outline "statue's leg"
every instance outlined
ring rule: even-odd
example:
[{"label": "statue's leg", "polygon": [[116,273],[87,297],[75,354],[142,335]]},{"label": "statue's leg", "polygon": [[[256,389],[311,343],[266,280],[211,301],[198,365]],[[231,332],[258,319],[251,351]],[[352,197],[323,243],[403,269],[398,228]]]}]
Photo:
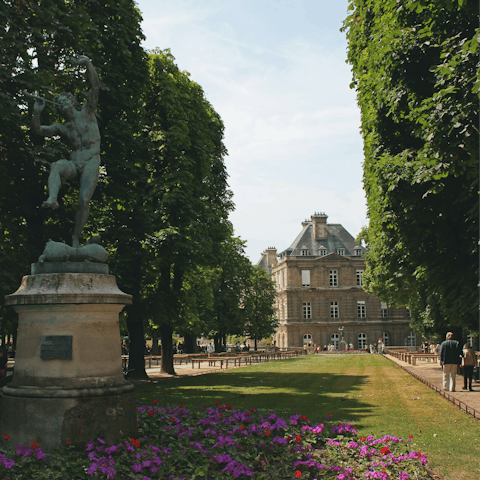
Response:
[{"label": "statue's leg", "polygon": [[77,249],[80,246],[79,241],[80,236],[88,218],[89,212],[89,202],[94,192],[98,180],[99,168],[99,162],[97,158],[95,158],[86,163],[81,174],[80,183],[80,187],[78,208],[76,216],[76,221],[74,230],[72,246]]},{"label": "statue's leg", "polygon": [[57,200],[58,193],[61,185],[61,178],[72,179],[76,176],[76,167],[74,163],[65,159],[61,159],[51,165],[51,168],[48,180],[48,184],[49,196],[47,200],[43,202],[42,207],[55,209],[59,207]]}]

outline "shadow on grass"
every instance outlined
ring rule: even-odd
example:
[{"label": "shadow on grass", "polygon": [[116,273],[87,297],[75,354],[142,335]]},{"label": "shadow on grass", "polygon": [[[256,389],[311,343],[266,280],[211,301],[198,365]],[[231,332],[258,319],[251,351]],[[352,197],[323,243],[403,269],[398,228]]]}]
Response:
[{"label": "shadow on grass", "polygon": [[[177,405],[181,403],[188,407],[214,405],[215,400],[224,405],[230,403],[235,408],[264,408],[274,411],[280,415],[305,414],[313,421],[321,422],[330,413],[335,420],[357,422],[375,407],[362,400],[359,390],[369,377],[364,376],[355,376],[321,372],[316,373],[290,372],[277,371],[273,372],[256,371],[248,368],[191,377],[173,378],[165,382],[136,385],[136,398],[148,405],[156,398],[160,405]],[[289,368],[293,362],[289,360]]]}]

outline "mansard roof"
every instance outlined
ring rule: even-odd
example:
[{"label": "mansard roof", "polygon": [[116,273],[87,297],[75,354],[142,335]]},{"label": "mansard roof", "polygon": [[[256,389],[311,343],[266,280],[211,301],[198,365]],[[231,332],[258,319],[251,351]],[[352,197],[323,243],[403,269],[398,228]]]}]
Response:
[{"label": "mansard roof", "polygon": [[263,254],[262,252],[260,260],[258,261],[256,265],[261,267],[269,273],[271,273],[271,267],[268,265],[267,256],[264,252]]},{"label": "mansard roof", "polygon": [[303,226],[302,230],[290,246],[286,249],[277,255],[281,257],[286,255],[301,256],[302,254],[301,250],[307,249],[310,256],[320,256],[320,250],[327,250],[327,255],[333,253],[337,253],[338,249],[345,249],[345,256],[355,256],[355,250],[360,249],[363,255],[366,249],[358,245],[353,236],[340,224],[326,224],[327,230],[327,239],[315,240],[313,234],[313,221],[303,222]]}]

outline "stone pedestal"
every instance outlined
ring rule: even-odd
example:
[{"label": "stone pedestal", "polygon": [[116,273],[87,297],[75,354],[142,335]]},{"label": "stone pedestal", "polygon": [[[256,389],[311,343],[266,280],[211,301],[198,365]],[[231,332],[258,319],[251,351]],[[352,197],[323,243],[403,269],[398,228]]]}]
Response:
[{"label": "stone pedestal", "polygon": [[132,297],[120,291],[113,276],[108,275],[107,265],[70,264],[70,270],[78,273],[68,273],[64,262],[57,270],[53,264],[48,264],[47,270],[51,272],[56,270],[62,273],[37,273],[46,270],[42,265],[34,264],[31,270],[37,274],[25,276],[18,291],[6,297],[6,304],[14,307],[19,316],[16,354],[13,381],[2,389],[0,433],[10,435],[9,443],[15,445],[36,442],[47,452],[67,444],[68,440],[81,447],[94,438],[100,437],[108,443],[116,443],[124,437],[136,437],[137,429],[134,386],[123,378],[118,316],[125,305],[131,303]]}]

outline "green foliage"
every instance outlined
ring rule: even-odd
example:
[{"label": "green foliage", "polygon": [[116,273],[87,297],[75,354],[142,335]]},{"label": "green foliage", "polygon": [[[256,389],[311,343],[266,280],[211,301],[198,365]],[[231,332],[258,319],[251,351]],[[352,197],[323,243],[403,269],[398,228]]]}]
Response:
[{"label": "green foliage", "polygon": [[364,276],[366,290],[391,304],[407,306],[412,314],[412,321],[416,330],[426,335],[443,330],[449,324],[477,330],[478,228],[478,97],[479,75],[477,67],[478,23],[478,8],[472,2],[452,1],[430,2],[409,0],[399,5],[396,1],[352,0],[349,7],[350,14],[343,24],[349,41],[348,58],[353,70],[352,88],[356,88],[361,111],[365,161],[364,166],[364,186],[367,197],[369,225],[360,236],[368,244],[367,267]]},{"label": "green foliage", "polygon": [[148,147],[147,180],[143,188],[145,201],[142,207],[149,219],[149,224],[142,250],[148,259],[143,271],[142,294],[149,306],[148,315],[160,328],[163,349],[162,369],[173,372],[173,358],[169,347],[173,331],[196,334],[200,330],[198,322],[203,312],[211,307],[213,300],[211,289],[217,277],[217,247],[230,235],[231,227],[227,215],[233,208],[224,161],[226,150],[223,143],[223,122],[207,100],[201,87],[190,79],[188,73],[179,70],[170,51],[155,50],[149,54],[149,83],[143,99],[145,119],[143,136]]},{"label": "green foliage", "polygon": [[270,336],[274,333],[278,325],[278,319],[275,318],[276,310],[274,304],[276,296],[276,290],[275,283],[271,278],[270,274],[259,266],[252,266],[252,271],[245,289],[243,297],[243,308],[244,314],[245,330],[248,336],[255,340],[255,346],[257,341]]},{"label": "green foliage", "polygon": [[[101,89],[97,117],[102,140],[102,160],[105,167],[91,204],[89,221],[85,229],[85,236],[100,232],[112,254],[142,231],[138,226],[139,215],[134,215],[136,183],[143,169],[136,139],[141,126],[138,116],[138,99],[148,75],[144,52],[140,45],[143,36],[140,27],[140,14],[132,0],[122,0],[109,4],[96,0],[69,2],[62,0],[16,0],[0,3],[0,55],[3,61],[0,73],[0,313],[3,321],[15,317],[12,309],[4,309],[4,296],[18,289],[22,276],[29,273],[30,266],[41,254],[47,239],[70,242],[77,204],[78,179],[64,184],[59,195],[60,208],[53,213],[39,207],[45,198],[48,173],[47,164],[68,157],[68,148],[58,140],[46,140],[33,135],[29,130],[32,113],[32,102],[23,95],[23,90],[37,91],[49,100],[62,91],[70,91],[83,103],[89,86],[82,71],[72,66],[68,59],[73,55],[84,54],[90,57],[94,66],[98,68]],[[112,257],[110,264],[122,288],[135,295],[135,276],[129,275],[128,264],[135,250],[126,248],[131,255],[123,255],[123,264]],[[47,106],[42,114],[42,124],[62,121],[55,110]]]}]

